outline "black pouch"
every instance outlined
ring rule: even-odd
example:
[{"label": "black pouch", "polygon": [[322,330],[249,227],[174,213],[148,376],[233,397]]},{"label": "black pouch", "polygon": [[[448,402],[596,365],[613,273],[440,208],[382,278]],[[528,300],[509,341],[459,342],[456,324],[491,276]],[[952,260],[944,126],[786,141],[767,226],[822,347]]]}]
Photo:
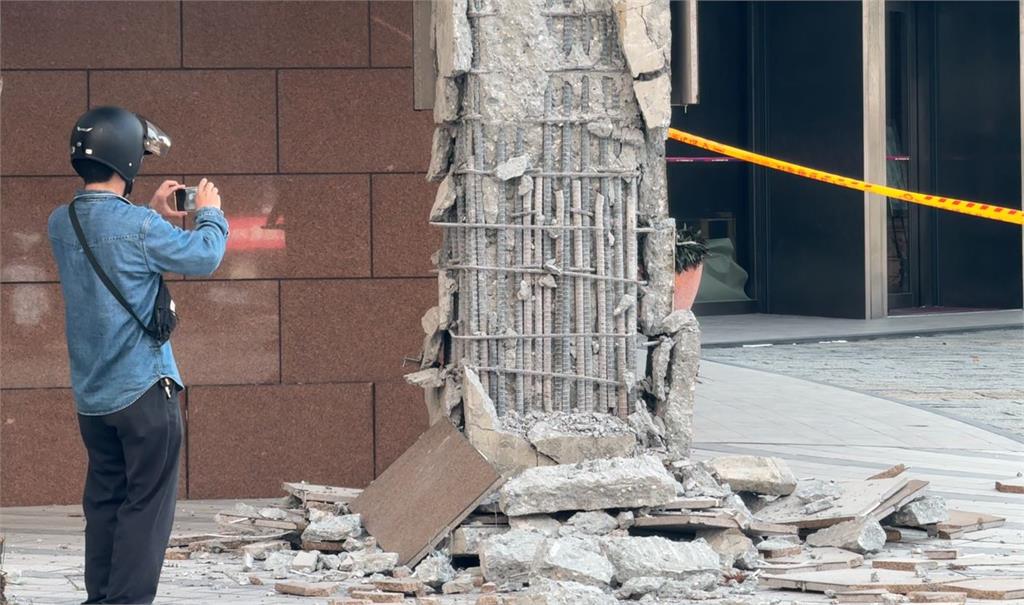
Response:
[{"label": "black pouch", "polygon": [[162,276],[159,277],[159,284],[154,306],[149,325],[144,324],[100,266],[87,243],[75,210],[75,201],[69,205],[69,216],[77,237],[86,255],[97,275],[111,294],[136,321],[145,333],[162,345],[168,341],[177,324],[177,316],[174,302]]}]

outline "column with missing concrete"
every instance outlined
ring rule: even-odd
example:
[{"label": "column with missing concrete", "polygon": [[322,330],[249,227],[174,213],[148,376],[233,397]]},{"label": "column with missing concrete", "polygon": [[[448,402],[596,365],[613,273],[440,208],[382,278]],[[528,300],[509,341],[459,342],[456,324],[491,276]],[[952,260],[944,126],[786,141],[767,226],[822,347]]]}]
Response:
[{"label": "column with missing concrete", "polygon": [[[441,299],[436,321],[424,321],[429,343],[435,322],[444,344],[439,354],[424,355],[424,369],[409,378],[426,388],[432,419],[443,415],[466,424],[468,434],[487,435],[476,442],[501,443],[503,461],[510,468],[555,461],[530,447],[524,434],[540,417],[592,414],[625,420],[636,430],[668,438],[667,449],[678,455],[687,455],[689,410],[672,410],[672,405],[692,406],[692,377],[684,377],[697,363],[684,364],[682,344],[669,364],[664,344],[674,337],[663,328],[672,311],[674,225],[667,212],[663,142],[669,122],[669,62],[670,30],[668,0],[437,0],[433,20],[438,72],[435,106],[436,133],[429,177],[442,183],[430,219],[446,232],[437,258]],[[647,433],[640,441],[657,446]],[[661,368],[656,378],[648,375],[654,366]],[[658,364],[649,362],[659,350]]]}]

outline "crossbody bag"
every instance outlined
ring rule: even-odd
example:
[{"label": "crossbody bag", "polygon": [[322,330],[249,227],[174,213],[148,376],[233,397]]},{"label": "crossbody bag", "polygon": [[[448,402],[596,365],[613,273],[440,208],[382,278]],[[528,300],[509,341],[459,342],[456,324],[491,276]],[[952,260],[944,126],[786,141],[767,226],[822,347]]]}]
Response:
[{"label": "crossbody bag", "polygon": [[75,202],[69,204],[69,216],[78,240],[95,272],[110,293],[135,320],[146,334],[162,345],[168,341],[177,324],[177,318],[174,302],[162,276],[159,276],[159,284],[153,312],[149,324],[145,324],[135,312],[101,267],[94,255],[86,240],[75,209]]}]

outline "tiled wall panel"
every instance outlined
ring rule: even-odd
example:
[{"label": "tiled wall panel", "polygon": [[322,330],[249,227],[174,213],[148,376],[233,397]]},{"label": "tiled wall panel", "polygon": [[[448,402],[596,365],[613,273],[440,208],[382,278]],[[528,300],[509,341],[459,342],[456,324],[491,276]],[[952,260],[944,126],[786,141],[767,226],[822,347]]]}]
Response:
[{"label": "tiled wall panel", "polygon": [[[45,227],[51,209],[69,200],[78,183],[67,161],[67,138],[75,119],[89,107],[118,103],[147,117],[169,132],[175,144],[167,158],[146,158],[132,200],[145,205],[165,177],[194,185],[206,175],[218,184],[232,232],[223,264],[209,278],[167,275],[182,318],[172,346],[187,385],[187,453],[182,459],[181,494],[196,498],[278,496],[280,481],[299,479],[357,486],[366,484],[404,451],[427,425],[422,392],[403,383],[402,375],[415,369],[423,337],[419,318],[437,300],[430,256],[439,246],[440,231],[426,225],[436,186],[424,180],[433,126],[430,112],[412,110],[412,5],[406,1],[287,2],[130,0],[115,2],[3,2],[0,6],[0,64],[3,68],[0,258],[0,387],[3,505],[79,502],[85,460],[70,395],[62,299]],[[83,33],[101,26],[118,28],[116,43]]]}]

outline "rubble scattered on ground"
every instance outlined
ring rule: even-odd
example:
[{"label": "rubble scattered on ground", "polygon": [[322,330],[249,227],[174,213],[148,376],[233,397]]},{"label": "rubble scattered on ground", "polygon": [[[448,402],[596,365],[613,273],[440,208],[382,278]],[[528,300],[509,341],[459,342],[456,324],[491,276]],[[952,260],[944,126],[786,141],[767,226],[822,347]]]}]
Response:
[{"label": "rubble scattered on ground", "polygon": [[[1019,596],[1024,557],[965,556],[937,541],[940,537],[999,526],[1003,519],[988,514],[949,510],[942,498],[925,493],[926,483],[898,475],[864,482],[803,479],[798,482],[780,459],[732,456],[702,462],[666,460],[650,454],[528,468],[487,497],[412,569],[399,565],[399,556],[376,543],[347,505],[360,490],[285,483],[290,495],[277,507],[240,506],[216,515],[224,534],[174,537],[172,551],[194,557],[238,557],[238,583],[262,585],[288,595],[334,598],[334,603],[388,603],[506,605],[559,605],[707,601],[722,605],[758,605],[768,602],[753,593],[769,589],[827,592],[835,603],[959,603],[965,593],[999,600]],[[763,509],[769,518],[784,517],[784,524],[759,517]],[[802,508],[815,503],[820,509],[801,514]]]}]

